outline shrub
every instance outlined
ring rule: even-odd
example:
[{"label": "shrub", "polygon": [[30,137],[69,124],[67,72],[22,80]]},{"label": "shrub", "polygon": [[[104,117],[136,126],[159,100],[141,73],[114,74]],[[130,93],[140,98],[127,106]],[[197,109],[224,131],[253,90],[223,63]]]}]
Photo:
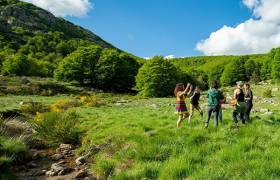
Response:
[{"label": "shrub", "polygon": [[266,89],[263,93],[263,97],[270,98],[272,97],[272,90],[270,89]]},{"label": "shrub", "polygon": [[89,95],[85,96],[79,96],[78,98],[80,102],[87,106],[92,107],[101,105],[105,103],[106,102],[99,101],[96,96],[92,96]]},{"label": "shrub", "polygon": [[62,99],[64,100],[59,100],[53,104],[51,104],[49,108],[50,108],[51,111],[55,112],[59,112],[67,110],[67,109],[79,106],[81,104],[76,100],[66,100]]},{"label": "shrub", "polygon": [[47,112],[43,114],[39,114],[33,119],[32,123],[36,132],[37,137],[45,142],[49,144],[69,143],[73,144],[78,142],[78,133],[76,125],[78,122],[78,116],[76,112],[74,111],[66,111],[64,112]]},{"label": "shrub", "polygon": [[29,102],[21,106],[21,111],[24,113],[33,114],[31,115],[36,115],[36,113],[39,113],[37,112],[42,113],[47,111],[50,109],[47,106],[39,102],[31,102],[33,101]]},{"label": "shrub", "polygon": [[136,78],[136,87],[140,92],[141,95],[145,96],[158,97],[162,97],[166,96],[171,95],[175,86],[177,82],[180,78],[179,73],[174,65],[162,57],[155,57],[151,60],[150,60],[143,65],[139,70],[138,74]]}]

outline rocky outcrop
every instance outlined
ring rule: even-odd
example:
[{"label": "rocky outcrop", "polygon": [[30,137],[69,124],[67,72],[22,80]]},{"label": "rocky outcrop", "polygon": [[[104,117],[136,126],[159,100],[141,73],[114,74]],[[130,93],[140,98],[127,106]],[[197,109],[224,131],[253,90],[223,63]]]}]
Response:
[{"label": "rocky outcrop", "polygon": [[[114,48],[112,45],[101,39],[101,38],[90,31],[74,24],[61,18],[56,17],[48,11],[44,10],[29,3],[23,2],[14,2],[12,3],[7,3],[0,5],[0,32],[5,32],[7,37],[16,38],[21,38],[19,37],[13,37],[14,34],[12,33],[11,29],[16,28],[21,28],[27,30],[30,32],[45,32],[54,31],[63,32],[67,37],[72,38],[76,38],[91,41],[104,48]],[[15,40],[19,42],[21,40]]]}]

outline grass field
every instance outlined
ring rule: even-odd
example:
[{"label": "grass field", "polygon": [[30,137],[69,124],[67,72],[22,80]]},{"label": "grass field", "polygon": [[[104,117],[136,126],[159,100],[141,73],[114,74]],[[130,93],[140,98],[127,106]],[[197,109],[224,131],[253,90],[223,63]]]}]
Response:
[{"label": "grass field", "polygon": [[[184,122],[180,129],[176,128],[177,117],[174,113],[174,104],[175,98],[153,98],[145,99],[130,95],[94,94],[97,98],[105,102],[98,106],[91,107],[83,105],[74,108],[80,117],[77,127],[83,134],[81,138],[81,145],[77,153],[85,153],[97,147],[100,151],[92,152],[90,168],[98,178],[121,179],[280,179],[280,117],[279,113],[280,91],[272,91],[273,98],[266,98],[262,96],[266,89],[274,89],[279,86],[265,85],[252,87],[256,97],[255,106],[255,111],[252,115],[252,120],[246,127],[234,128],[231,118],[231,110],[224,110],[224,119],[218,129],[214,129],[212,119],[209,130],[203,128],[205,118],[201,121],[196,111],[190,125]],[[63,95],[46,97],[42,96],[11,96],[0,96],[0,106],[1,110],[9,108],[14,109],[20,109],[19,101],[33,101],[51,104],[59,100],[73,100],[74,96]],[[230,95],[233,88],[225,89],[225,94]],[[265,113],[260,109],[267,109],[274,114]],[[205,105],[206,100],[203,95],[201,104]]]}]

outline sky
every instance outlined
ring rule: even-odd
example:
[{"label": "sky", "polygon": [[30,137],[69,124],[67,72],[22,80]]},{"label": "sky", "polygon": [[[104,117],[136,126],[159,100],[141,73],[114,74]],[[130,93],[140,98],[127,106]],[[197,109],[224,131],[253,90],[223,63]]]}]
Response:
[{"label": "sky", "polygon": [[48,10],[58,16],[63,17],[72,22],[90,30],[105,40],[117,47],[140,57],[151,57],[157,55],[165,56],[169,58],[204,55],[232,55],[264,53],[268,51],[272,48],[280,45],[280,0],[58,0],[24,0]]}]

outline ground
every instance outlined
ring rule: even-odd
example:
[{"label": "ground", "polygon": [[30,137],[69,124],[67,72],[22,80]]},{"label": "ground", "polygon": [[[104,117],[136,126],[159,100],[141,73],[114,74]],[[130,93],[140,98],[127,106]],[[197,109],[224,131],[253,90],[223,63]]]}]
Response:
[{"label": "ground", "polygon": [[[80,145],[77,150],[77,154],[92,152],[93,147],[99,147],[100,151],[92,153],[89,159],[89,166],[95,177],[114,179],[210,179],[280,179],[280,144],[279,140],[280,132],[280,117],[279,113],[280,93],[278,85],[262,84],[252,88],[256,97],[251,121],[245,127],[235,128],[231,119],[231,109],[223,110],[224,118],[218,129],[214,129],[212,118],[209,129],[203,129],[205,117],[201,120],[197,111],[189,125],[185,121],[180,128],[176,128],[177,117],[174,113],[174,104],[175,98],[143,98],[131,95],[117,95],[102,93],[95,93],[91,95],[104,102],[95,107],[83,105],[73,108],[80,116],[77,127],[82,133]],[[20,102],[33,101],[51,104],[59,100],[73,100],[78,95],[40,96],[18,96],[10,95],[0,97],[0,109],[20,109]],[[265,97],[264,92],[268,89],[272,89],[272,98]],[[226,96],[231,96],[232,88],[224,89]],[[205,108],[206,97],[203,94],[201,104]]]}]

